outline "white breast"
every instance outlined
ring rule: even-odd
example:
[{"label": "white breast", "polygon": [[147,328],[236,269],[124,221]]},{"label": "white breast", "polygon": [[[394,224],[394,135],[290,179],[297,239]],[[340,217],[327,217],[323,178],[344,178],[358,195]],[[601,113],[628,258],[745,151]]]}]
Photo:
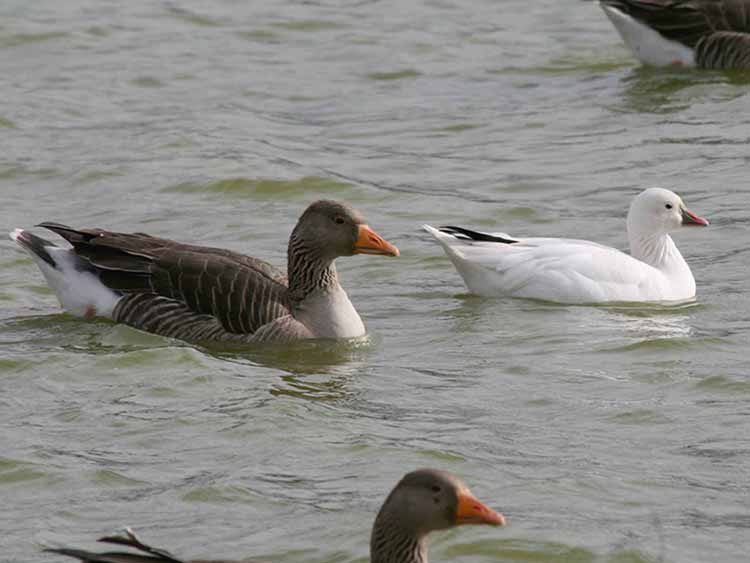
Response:
[{"label": "white breast", "polygon": [[307,297],[295,310],[295,318],[307,327],[316,338],[347,338],[363,336],[366,332],[364,325],[356,310],[341,286],[337,284],[336,287],[323,292],[316,292]]}]

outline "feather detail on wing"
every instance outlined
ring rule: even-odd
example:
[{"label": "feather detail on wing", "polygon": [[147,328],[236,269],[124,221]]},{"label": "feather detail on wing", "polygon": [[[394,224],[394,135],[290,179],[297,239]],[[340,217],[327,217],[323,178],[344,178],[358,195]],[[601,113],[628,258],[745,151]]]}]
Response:
[{"label": "feather detail on wing", "polygon": [[139,233],[132,234],[116,233],[98,229],[77,230],[55,223],[42,223],[41,226],[57,233],[73,245],[76,255],[88,262],[106,286],[127,296],[118,305],[114,315],[128,318],[122,322],[172,337],[159,323],[168,320],[175,326],[188,321],[208,323],[200,333],[207,332],[209,324],[227,333],[248,335],[253,333],[266,324],[290,312],[285,277],[278,269],[263,261],[224,249],[188,245]]},{"label": "feather detail on wing", "polygon": [[521,240],[503,252],[489,252],[485,249],[464,249],[464,257],[495,274],[494,285],[502,289],[502,293],[522,297],[549,299],[561,302],[588,302],[637,300],[652,278],[659,275],[655,269],[615,249],[582,240],[530,238]]},{"label": "feather detail on wing", "polygon": [[455,227],[436,229],[425,224],[424,228],[440,242],[471,292],[486,296],[508,296],[533,298],[572,303],[639,300],[652,292],[663,277],[656,269],[618,250],[585,240],[558,238],[513,238],[504,233],[483,233]]}]

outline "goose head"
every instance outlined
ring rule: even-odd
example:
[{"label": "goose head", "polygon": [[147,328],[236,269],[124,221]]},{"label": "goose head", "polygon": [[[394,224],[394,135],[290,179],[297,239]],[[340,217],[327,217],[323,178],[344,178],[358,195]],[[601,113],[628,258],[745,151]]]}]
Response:
[{"label": "goose head", "polygon": [[[413,561],[409,555],[426,549],[423,541],[428,533],[461,525],[478,524],[501,526],[505,524],[504,516],[485,505],[474,496],[463,482],[448,472],[432,469],[420,469],[407,474],[402,478],[389,495],[381,508],[373,527],[371,542],[371,559],[375,562],[392,562]],[[426,561],[426,552],[423,558],[413,560]]]},{"label": "goose head", "polygon": [[630,207],[627,220],[628,231],[631,237],[640,238],[649,238],[653,236],[665,235],[686,226],[707,226],[710,222],[689,210],[679,196],[670,190],[654,187],[645,190],[635,197]]},{"label": "goose head", "polygon": [[347,204],[329,200],[320,200],[311,204],[300,217],[290,239],[290,250],[292,250],[292,243],[302,251],[322,259],[332,260],[340,256],[350,256],[356,254],[375,254],[393,256],[399,256],[399,250],[381,237],[367,224],[361,214]]}]

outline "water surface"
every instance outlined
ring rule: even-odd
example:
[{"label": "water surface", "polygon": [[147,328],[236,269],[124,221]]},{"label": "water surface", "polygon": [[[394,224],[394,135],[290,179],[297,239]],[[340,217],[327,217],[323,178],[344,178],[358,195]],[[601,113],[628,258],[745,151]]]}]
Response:
[{"label": "water surface", "polygon": [[[4,230],[49,221],[136,231],[242,251],[283,266],[287,238],[302,209],[315,198],[345,199],[365,213],[373,227],[403,250],[400,259],[363,256],[339,260],[341,278],[371,332],[365,341],[230,353],[205,350],[103,322],[84,322],[62,313],[34,264],[8,241],[0,245],[0,549],[5,560],[31,563],[52,560],[39,549],[62,543],[94,548],[93,539],[126,524],[184,556],[252,557],[277,562],[366,562],[370,526],[381,501],[403,472],[422,466],[442,467],[461,475],[478,496],[508,516],[507,529],[470,528],[436,535],[431,548],[435,562],[745,562],[750,545],[750,418],[748,255],[749,80],[738,74],[638,68],[599,9],[590,2],[527,1],[238,2],[133,2],[122,4],[77,0],[70,2],[6,2],[0,10],[0,209]],[[712,227],[678,234],[677,241],[698,279],[698,303],[682,307],[576,307],[471,297],[439,247],[417,228],[425,222],[502,230],[518,235],[583,237],[624,248],[624,216],[632,195],[652,184],[675,188]]]}]

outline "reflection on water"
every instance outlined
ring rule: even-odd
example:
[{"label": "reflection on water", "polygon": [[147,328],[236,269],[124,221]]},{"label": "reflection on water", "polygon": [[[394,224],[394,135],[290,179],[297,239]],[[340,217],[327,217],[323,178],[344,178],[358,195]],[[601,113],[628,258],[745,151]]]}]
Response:
[{"label": "reflection on water", "polygon": [[347,398],[352,394],[351,386],[352,380],[352,374],[344,374],[332,376],[299,376],[291,375],[281,376],[282,382],[272,386],[270,393],[274,396],[287,396],[312,401],[335,401]]},{"label": "reflection on water", "polygon": [[693,317],[683,312],[687,310],[692,311],[700,306],[694,302],[675,305],[646,305],[640,304],[629,306],[621,306],[607,307],[612,312],[614,321],[620,326],[624,335],[629,338],[635,338],[647,340],[656,339],[671,339],[688,338],[696,334],[692,325]]},{"label": "reflection on water", "polygon": [[223,361],[255,365],[282,371],[288,375],[281,375],[281,381],[272,385],[270,393],[275,396],[290,396],[306,400],[321,401],[337,400],[345,398],[351,394],[350,384],[357,374],[361,373],[368,365],[367,359],[373,350],[373,341],[368,335],[364,337],[337,341],[333,340],[308,340],[285,344],[259,345],[248,347],[234,353],[226,351],[212,353]]},{"label": "reflection on water", "polygon": [[[624,87],[623,96],[618,103],[618,107],[625,111],[649,114],[663,114],[676,113],[690,107],[693,102],[699,103],[704,101],[699,87],[723,84],[728,82],[727,74],[722,72],[675,68],[661,69],[644,66],[640,66],[631,70],[622,80]],[[696,95],[684,94],[682,91],[696,89]],[[744,95],[743,91],[738,90],[734,96]]]},{"label": "reflection on water", "polygon": [[[290,229],[310,200],[328,198],[349,200],[404,251],[399,261],[342,260],[340,275],[374,339],[228,349],[200,348],[103,321],[87,322],[64,315],[33,264],[9,239],[0,245],[0,384],[1,553],[10,561],[47,562],[34,541],[35,530],[77,545],[124,523],[134,523],[181,553],[220,557],[266,554],[269,561],[364,562],[368,531],[382,498],[407,469],[425,465],[450,469],[510,517],[508,529],[462,529],[436,537],[434,560],[618,563],[746,561],[744,519],[748,486],[746,443],[748,380],[747,200],[748,74],[639,67],[595,2],[524,1],[375,2],[219,2],[90,3],[7,1],[0,6],[3,90],[0,182],[5,230],[46,220],[147,232],[182,241],[230,248],[283,265]],[[435,220],[538,236],[572,236],[623,246],[628,196],[651,184],[671,186],[711,216],[713,226],[683,245],[698,282],[700,304],[672,307],[634,305],[576,306],[470,296],[444,255],[418,231],[418,225]],[[717,506],[728,519],[684,517],[702,506]],[[657,531],[651,513],[670,523]]]},{"label": "reflection on water", "polygon": [[362,364],[373,349],[373,343],[370,335],[357,338],[335,340],[313,339],[287,343],[270,343],[235,346],[212,346],[206,351],[228,362],[248,363],[281,370],[294,375],[325,373],[336,371],[342,373],[356,373],[358,365]]},{"label": "reflection on water", "polygon": [[[626,303],[583,305],[571,305],[535,300],[508,298],[483,298],[468,294],[457,295],[453,307],[440,313],[451,319],[453,330],[458,333],[475,332],[480,329],[492,330],[498,337],[515,331],[519,336],[536,337],[553,337],[559,334],[561,324],[565,329],[566,335],[573,337],[576,333],[587,334],[594,328],[597,334],[586,336],[589,340],[608,339],[614,336],[629,339],[665,339],[688,338],[696,334],[693,324],[693,316],[702,306],[694,301],[672,304]],[[544,324],[539,324],[535,319],[546,319]]]}]

